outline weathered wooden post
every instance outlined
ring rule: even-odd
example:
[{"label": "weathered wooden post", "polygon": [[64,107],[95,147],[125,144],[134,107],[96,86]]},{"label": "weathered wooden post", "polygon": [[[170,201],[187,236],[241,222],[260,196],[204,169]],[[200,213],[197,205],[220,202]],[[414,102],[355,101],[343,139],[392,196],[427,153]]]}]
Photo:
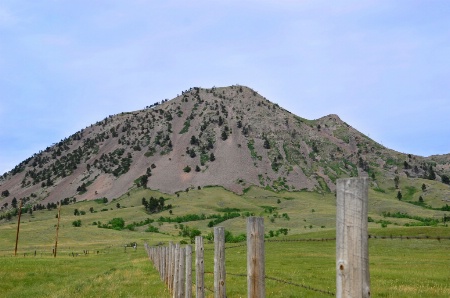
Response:
[{"label": "weathered wooden post", "polygon": [[174,280],[175,268],[175,243],[174,245],[171,241],[170,244],[170,259],[169,278],[169,290],[172,294],[173,292],[173,286],[175,282]]},{"label": "weathered wooden post", "polygon": [[178,243],[175,244],[174,260],[174,264],[173,283],[173,287],[172,289],[174,298],[178,298],[179,282],[179,272],[180,252],[180,244]]},{"label": "weathered wooden post", "polygon": [[179,287],[178,292],[178,296],[176,297],[183,298],[185,297],[185,283],[186,277],[185,279],[186,269],[186,260],[185,262],[186,256],[186,248],[180,248],[179,255],[180,253],[179,260],[179,270],[178,275],[179,273],[178,280],[179,278],[178,287]]},{"label": "weathered wooden post", "polygon": [[20,226],[21,214],[22,206],[23,202],[21,198],[20,200],[19,211],[18,216],[18,220],[16,236],[15,250],[14,254],[16,257],[17,253],[18,244],[19,236]]},{"label": "weathered wooden post", "polygon": [[337,197],[336,250],[336,295],[338,298],[351,297],[361,297],[365,298],[370,297],[370,281],[368,251],[368,178],[337,179]]},{"label": "weathered wooden post", "polygon": [[166,260],[165,259],[165,255],[164,251],[165,247],[161,246],[160,245],[159,249],[160,269],[160,277],[162,281],[164,281],[165,269],[165,264]]},{"label": "weathered wooden post", "polygon": [[156,270],[158,270],[158,273],[161,273],[159,266],[159,247],[153,247],[153,253],[155,254],[153,262],[155,265]]},{"label": "weathered wooden post", "polygon": [[214,257],[214,298],[226,298],[226,280],[225,257],[225,232],[224,227],[214,227],[214,242],[215,246]]},{"label": "weathered wooden post", "polygon": [[203,237],[201,236],[196,236],[195,238],[196,262],[195,261],[196,267],[196,297],[199,298],[204,298],[205,296],[204,281],[204,254]]},{"label": "weathered wooden post", "polygon": [[185,265],[186,272],[185,277],[186,275],[185,286],[185,297],[188,298],[192,298],[192,246],[187,244],[186,249],[186,267]]},{"label": "weathered wooden post", "polygon": [[[58,248],[58,237],[59,227],[59,223],[61,219],[61,202],[59,202],[58,211],[58,224],[56,226],[56,230],[55,247],[55,253],[54,257],[56,258],[56,251]],[[22,208],[22,201],[20,201],[21,206]],[[20,218],[20,210],[19,212],[19,220]]]},{"label": "weathered wooden post", "polygon": [[247,220],[247,288],[248,298],[265,298],[265,257],[264,234],[264,220],[260,217],[249,217]]},{"label": "weathered wooden post", "polygon": [[169,292],[173,292],[174,275],[174,271],[175,255],[174,257],[175,245],[171,242],[170,241],[169,252],[169,265],[168,284]]},{"label": "weathered wooden post", "polygon": [[165,280],[164,280],[166,285],[168,286],[169,282],[168,283],[169,279],[170,263],[170,246],[166,247],[165,250],[166,265],[165,272]]}]

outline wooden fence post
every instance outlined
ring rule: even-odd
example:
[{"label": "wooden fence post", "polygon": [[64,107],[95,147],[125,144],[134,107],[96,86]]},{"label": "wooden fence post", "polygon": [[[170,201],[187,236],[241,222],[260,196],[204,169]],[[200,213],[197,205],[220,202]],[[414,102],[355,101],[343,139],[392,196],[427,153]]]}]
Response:
[{"label": "wooden fence post", "polygon": [[214,255],[214,298],[226,298],[226,286],[225,282],[226,280],[225,257],[225,236],[224,227],[214,227],[214,242],[215,246]]},{"label": "wooden fence post", "polygon": [[159,266],[161,271],[161,280],[164,281],[166,273],[166,261],[167,263],[166,257],[165,248],[164,246],[160,246],[159,249],[159,257],[161,260],[161,265]]},{"label": "wooden fence post", "polygon": [[188,298],[192,298],[192,246],[187,244],[186,249],[186,264],[185,269],[186,267],[186,272],[185,277],[186,275],[185,286],[185,297]]},{"label": "wooden fence post", "polygon": [[[17,250],[19,237],[20,225],[21,214],[22,206],[23,202],[22,199],[20,199],[20,203],[18,216],[18,220],[16,236],[15,249],[14,256],[18,255],[17,254]],[[56,257],[56,253],[54,253],[55,258]],[[59,216],[58,219],[59,221]]]},{"label": "wooden fence post", "polygon": [[173,288],[173,277],[174,259],[174,245],[171,241],[169,244],[169,264],[168,270],[167,283],[169,290],[169,292],[172,292]]},{"label": "wooden fence post", "polygon": [[179,282],[179,270],[180,252],[179,254],[180,248],[180,244],[176,242],[175,247],[174,260],[174,264],[173,283],[173,287],[172,289],[174,298],[178,298]]},{"label": "wooden fence post", "polygon": [[248,298],[265,298],[265,258],[264,235],[264,219],[260,217],[249,217],[247,220],[247,288]]},{"label": "wooden fence post", "polygon": [[167,287],[169,283],[169,281],[168,283],[169,277],[170,259],[169,260],[170,252],[169,254],[170,248],[170,246],[164,248],[166,249],[164,250],[166,262],[165,267],[165,272],[164,281],[166,285]]},{"label": "wooden fence post", "polygon": [[337,179],[337,196],[336,249],[336,297],[340,298],[349,297],[361,297],[365,298],[370,297],[370,281],[368,251],[368,178]]},{"label": "wooden fence post", "polygon": [[[60,223],[61,211],[61,207],[62,203],[60,202],[59,201],[58,214],[58,218],[56,230],[55,244],[54,257],[56,258],[57,253],[58,237]],[[19,221],[20,219],[20,209],[19,211]]]},{"label": "wooden fence post", "polygon": [[196,236],[195,239],[196,260],[195,265],[196,263],[196,297],[199,298],[203,298],[205,297],[204,286],[204,254],[203,237],[201,236]]},{"label": "wooden fence post", "polygon": [[178,287],[178,296],[176,297],[182,298],[186,297],[185,296],[185,283],[186,277],[185,279],[186,269],[186,260],[185,262],[186,256],[186,248],[180,248],[179,255],[179,265],[178,280],[179,278]]}]

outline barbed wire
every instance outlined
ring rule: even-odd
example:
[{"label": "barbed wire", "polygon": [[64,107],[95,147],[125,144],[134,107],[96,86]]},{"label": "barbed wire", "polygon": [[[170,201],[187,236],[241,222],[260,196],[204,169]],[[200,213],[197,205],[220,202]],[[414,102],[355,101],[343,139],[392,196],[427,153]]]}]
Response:
[{"label": "barbed wire", "polygon": [[437,241],[444,240],[450,240],[450,235],[449,237],[433,236],[434,237],[428,236],[393,236],[391,235],[387,236],[373,235],[369,234],[368,237],[370,239],[381,239],[383,240],[388,239],[392,239],[411,240],[439,240]]},{"label": "barbed wire", "polygon": [[[316,292],[326,294],[332,296],[336,295],[332,292],[328,290],[322,290],[314,287],[299,283],[293,282],[294,281],[285,280],[265,275],[265,279],[287,284],[290,285],[302,288]],[[247,277],[247,274],[230,273],[227,270],[226,275],[241,277]],[[212,272],[203,272],[206,274],[215,274]]]},{"label": "barbed wire", "polygon": [[283,280],[278,278],[272,277],[270,277],[266,275],[265,278],[271,280],[287,284],[303,288],[309,290],[325,294],[332,296],[335,296],[335,293],[332,292],[327,290],[323,290],[309,286],[303,284],[297,283],[291,281]]},{"label": "barbed wire", "polygon": [[264,242],[319,242],[330,241],[334,241],[337,239],[335,238],[309,238],[307,239],[278,239],[280,240],[272,239],[265,239]]},{"label": "barbed wire", "polygon": [[[247,243],[245,242],[240,242],[243,244],[241,244],[230,246],[225,247],[225,250],[228,249],[243,247],[247,246]],[[205,251],[209,251],[214,250],[214,248],[204,248]]]},{"label": "barbed wire", "polygon": [[[395,240],[393,239],[408,240],[450,240],[450,236],[448,237],[434,236],[433,237],[429,236],[384,236],[368,234],[368,239],[378,239],[383,240],[390,239]],[[323,242],[336,241],[336,238],[308,238],[306,239],[265,239],[264,242],[267,243],[275,243],[304,242]],[[241,244],[234,245],[225,247],[225,250],[228,249],[238,248],[247,246],[247,242],[240,242]],[[215,248],[204,248],[205,251],[213,251]]]}]

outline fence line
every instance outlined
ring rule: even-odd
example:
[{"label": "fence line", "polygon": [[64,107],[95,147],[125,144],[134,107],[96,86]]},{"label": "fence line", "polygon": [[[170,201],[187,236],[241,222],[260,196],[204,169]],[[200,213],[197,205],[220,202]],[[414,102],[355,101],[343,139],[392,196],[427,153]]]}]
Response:
[{"label": "fence line", "polygon": [[[221,273],[217,273],[220,268],[224,268],[225,259],[221,253],[215,253],[215,268],[214,272],[205,272],[203,251],[208,249],[203,248],[203,237],[197,236],[195,240],[196,244],[195,261],[196,280],[194,284],[189,277],[195,269],[189,270],[189,263],[193,262],[187,257],[193,254],[189,249],[190,245],[186,246],[186,261],[179,260],[183,254],[183,250],[178,243],[174,245],[170,243],[169,247],[150,247],[147,243],[144,245],[150,259],[159,273],[162,281],[169,280],[166,283],[173,297],[189,297],[189,291],[195,283],[196,291],[196,297],[205,297],[205,290],[212,292],[217,297],[221,297],[226,291],[219,291],[218,288],[225,289],[225,279],[220,279]],[[285,280],[265,275],[264,271],[260,269],[259,274],[249,274],[253,270],[247,266],[247,274],[239,273],[226,272],[226,275],[240,277],[246,277],[247,279],[249,297],[265,297],[265,280],[269,280],[301,288],[319,293],[330,295],[334,295],[332,291],[320,289],[290,280]],[[224,253],[225,249],[247,247],[248,256],[247,260],[254,263],[260,263],[261,259],[264,255],[264,249],[253,256],[248,252],[252,250],[253,245],[249,243],[223,248],[224,239],[220,237],[222,226],[215,229],[216,240],[215,247],[218,247],[218,251]],[[214,276],[214,289],[207,288],[204,283],[204,274],[210,274]],[[248,228],[247,232],[250,240],[252,231],[260,237],[260,241],[259,245],[268,241],[263,241],[264,230],[262,229],[256,232]],[[182,262],[186,264],[185,276],[181,276],[183,271],[177,271],[176,267],[182,266]],[[170,247],[174,253],[172,259],[165,254],[164,251],[170,251]],[[174,268],[175,272],[171,277],[170,268]],[[248,218],[248,225],[254,219]],[[263,218],[254,218],[257,220],[263,222]],[[286,241],[269,241],[272,242],[288,242]],[[179,290],[182,286],[185,290],[183,291]],[[256,288],[259,292],[255,292]]]},{"label": "fence line", "polygon": [[[368,201],[368,178],[362,178],[337,179],[336,265],[336,297],[370,297],[370,282],[368,252],[368,227],[367,219]],[[247,291],[248,297],[255,298],[265,298],[265,280],[268,279],[265,274],[265,246],[263,218],[249,217],[247,223]],[[225,231],[223,227],[214,227],[214,298],[226,298],[225,244]],[[178,242],[175,246],[174,276],[169,285],[173,282],[172,297],[184,297],[186,288],[192,288],[192,282],[186,276],[191,274],[190,270],[186,271],[186,259],[186,248],[181,248]],[[166,255],[160,252],[165,250],[161,247],[151,248],[144,244],[155,266],[161,275],[161,280],[165,279],[163,266]],[[311,290],[313,287],[304,287]],[[272,281],[277,279],[271,277]],[[325,293],[329,291],[319,291]]]},{"label": "fence line", "polygon": [[[332,292],[285,280],[265,275],[265,243],[273,242],[314,241],[336,241],[336,297],[360,297],[367,298],[371,296],[370,289],[370,279],[368,245],[369,239],[413,239],[412,237],[384,236],[379,237],[368,234],[368,223],[367,219],[368,203],[368,178],[362,178],[337,179],[337,205],[336,228],[336,238],[323,238],[290,240],[286,239],[272,241],[264,239],[264,233],[263,218],[247,217],[247,274],[227,273],[236,276],[247,277],[247,291],[248,297],[265,298],[265,280],[271,280],[288,284],[329,295],[335,295]],[[223,227],[215,227],[214,232],[214,298],[226,297],[225,240]],[[185,275],[192,274],[188,271],[182,274],[183,270],[179,270],[174,275],[172,281],[169,281],[169,286],[173,281],[173,297],[185,297],[183,290],[177,291],[181,283],[186,283]],[[175,271],[177,267],[185,268],[185,249],[176,244],[175,261]],[[149,248],[146,243],[146,248],[157,269],[158,268],[161,248]],[[443,237],[423,237],[417,236],[416,239],[429,239],[434,238],[440,241]],[[243,247],[244,243],[227,247],[229,249]],[[188,281],[183,288],[192,287],[192,282]],[[202,241],[201,254],[205,250]],[[199,283],[203,282],[203,277],[197,279]],[[203,255],[202,260],[196,264],[203,263]],[[205,274],[204,270],[201,275]]]},{"label": "fence line", "polygon": [[[203,247],[203,236],[197,236],[195,249],[196,257],[195,261],[196,263],[196,281],[191,283],[196,285],[197,291],[200,287],[199,278],[202,278],[202,282],[201,292],[204,296],[200,296],[198,291],[196,297],[205,297],[204,291],[206,290],[213,293],[214,289],[207,287],[204,283],[204,274],[214,274],[214,272],[204,272],[204,262],[203,257],[201,258],[197,257],[197,254],[204,251],[213,249]],[[371,240],[450,240],[450,237],[441,237],[419,236],[382,236],[369,234],[368,237]],[[333,296],[336,294],[329,290],[325,290],[290,280],[282,279],[265,275],[265,279],[274,281],[301,288],[323,294]],[[309,238],[307,239],[292,239],[270,240],[266,239],[265,242],[274,243],[288,243],[297,242],[314,241],[318,242],[325,241],[335,241],[335,238]],[[247,243],[242,243],[242,244],[225,247],[225,250],[230,249],[246,247]],[[233,273],[227,271],[226,274],[232,276],[243,277],[247,277],[247,275],[242,273]],[[170,259],[167,257],[166,270],[170,267]],[[167,285],[169,276],[166,271],[165,281]],[[197,262],[203,266],[202,270],[198,269]],[[161,248],[165,248],[168,254],[170,247],[164,247],[158,246]],[[195,270],[192,267],[192,272]],[[176,246],[171,243],[170,245]],[[201,246],[199,245],[201,240]]]},{"label": "fence line", "polygon": [[[403,236],[381,235],[368,234],[369,240],[435,240],[439,241],[446,240],[450,240],[450,236],[439,236],[417,235]],[[22,249],[18,252],[17,257],[45,257],[54,255],[52,251],[53,246],[50,246],[46,249]],[[306,238],[304,239],[265,239],[265,243],[311,242],[322,242],[335,241],[337,238]],[[102,248],[98,249],[92,249],[80,251],[74,251],[64,248],[62,253],[72,256],[84,256],[89,254],[108,253],[108,249]],[[13,249],[0,249],[0,257],[13,257],[14,253]],[[246,242],[237,242],[242,244],[227,246],[226,245],[225,250],[243,247],[246,247]],[[211,251],[215,248],[204,248],[205,251]],[[61,247],[57,250],[61,253]]]}]

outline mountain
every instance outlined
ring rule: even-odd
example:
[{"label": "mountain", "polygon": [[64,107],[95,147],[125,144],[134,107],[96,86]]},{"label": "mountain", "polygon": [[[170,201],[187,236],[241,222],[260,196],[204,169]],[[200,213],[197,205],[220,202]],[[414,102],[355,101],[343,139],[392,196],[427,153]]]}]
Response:
[{"label": "mountain", "polygon": [[[258,186],[273,190],[334,192],[336,178],[356,176],[370,176],[374,190],[391,187],[399,188],[399,181],[420,178],[448,184],[450,173],[450,155],[435,155],[427,158],[393,151],[372,140],[341,120],[337,115],[330,115],[314,120],[308,120],[295,115],[268,100],[250,88],[237,85],[223,88],[192,88],[173,99],[153,104],[140,111],[122,113],[108,117],[81,130],[25,160],[0,178],[1,204],[2,208],[14,198],[23,198],[31,203],[42,203],[55,202],[63,199],[88,200],[105,197],[110,199],[118,197],[133,188],[145,186],[168,193],[174,193],[188,189],[209,186],[220,186],[239,194],[251,186]],[[440,190],[434,196],[450,197],[448,190]]]}]

